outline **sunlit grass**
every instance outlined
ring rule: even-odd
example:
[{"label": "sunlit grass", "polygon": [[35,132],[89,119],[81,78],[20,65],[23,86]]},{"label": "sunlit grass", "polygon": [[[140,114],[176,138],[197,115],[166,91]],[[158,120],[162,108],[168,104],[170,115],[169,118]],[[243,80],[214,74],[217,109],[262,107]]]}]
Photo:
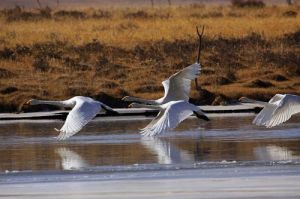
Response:
[{"label": "sunlit grass", "polygon": [[[197,39],[194,28],[199,25],[205,25],[204,45],[205,49],[202,59],[203,69],[214,71],[200,76],[199,81],[203,84],[203,88],[217,95],[223,94],[232,99],[245,95],[266,99],[275,93],[281,92],[300,93],[300,80],[295,66],[299,65],[300,47],[287,41],[287,35],[297,33],[300,27],[300,16],[283,16],[287,11],[291,10],[297,13],[299,7],[289,7],[279,6],[260,9],[241,9],[229,7],[211,6],[186,6],[184,7],[140,8],[121,8],[99,10],[91,9],[80,10],[86,17],[77,19],[73,16],[56,16],[53,10],[50,18],[36,18],[32,20],[26,20],[19,18],[9,21],[6,14],[2,12],[0,16],[0,52],[8,50],[0,59],[0,68],[5,69],[0,80],[0,103],[4,110],[14,110],[26,99],[32,97],[56,99],[61,99],[77,95],[95,96],[101,92],[120,98],[126,94],[149,98],[157,98],[162,95],[161,82],[173,73],[183,67],[194,62],[196,58]],[[269,88],[253,88],[246,86],[252,81],[258,79],[271,82],[274,86]],[[287,81],[282,82],[274,81],[269,74],[281,74],[287,77]],[[50,66],[43,71],[42,65],[36,64],[38,68],[32,67],[38,59],[42,59],[40,63],[46,63]],[[16,92],[8,93],[2,90],[11,87],[17,88]],[[197,98],[201,97],[193,86],[192,97]],[[103,12],[107,14],[103,17],[93,17],[96,12]],[[13,78],[6,77],[7,71],[13,72]],[[6,104],[12,104],[11,108],[6,108]],[[22,53],[16,52],[21,47]],[[39,13],[34,10],[28,12]]]},{"label": "sunlit grass", "polygon": [[[50,41],[55,39],[68,42],[76,45],[80,45],[91,41],[97,39],[106,44],[124,47],[132,47],[143,41],[157,41],[164,39],[171,41],[178,39],[184,39],[190,37],[195,37],[195,25],[206,25],[206,37],[211,38],[219,37],[234,38],[243,37],[252,32],[263,34],[267,39],[271,39],[279,37],[289,32],[293,32],[300,27],[300,17],[284,17],[281,15],[290,8],[284,7],[279,7],[259,9],[248,9],[244,10],[227,7],[220,8],[216,7],[202,7],[198,8],[188,7],[172,7],[174,8],[148,9],[142,10],[137,8],[124,10],[120,9],[112,10],[112,18],[94,19],[74,19],[70,17],[56,19],[44,19],[36,21],[23,21],[6,23],[3,16],[1,20],[1,26],[0,36],[5,42],[0,45],[13,46],[18,44],[23,45],[31,45],[37,42]],[[149,18],[138,17],[132,18],[124,17],[128,13],[134,13],[139,11],[148,13]],[[240,14],[240,17],[231,17],[232,13]],[[214,17],[213,13],[219,13],[223,16],[218,17]],[[162,18],[161,16],[168,15],[168,18]],[[91,12],[90,10],[85,12]]]}]

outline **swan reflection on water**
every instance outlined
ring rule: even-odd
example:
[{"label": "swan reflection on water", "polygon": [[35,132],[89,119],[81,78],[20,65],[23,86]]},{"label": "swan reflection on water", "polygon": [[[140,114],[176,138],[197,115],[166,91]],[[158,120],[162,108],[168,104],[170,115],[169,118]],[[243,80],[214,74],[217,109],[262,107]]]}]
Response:
[{"label": "swan reflection on water", "polygon": [[[153,154],[145,159],[152,160],[155,165],[155,163],[163,165],[164,164],[192,164],[198,161],[197,158],[200,154],[196,155],[189,151],[181,149],[174,143],[170,139],[158,137],[142,137],[139,144],[141,144],[145,150],[143,153],[148,154]],[[59,162],[62,170],[80,170],[91,167],[96,166],[102,166],[98,158],[88,156],[91,154],[85,154],[87,157],[82,156],[67,147],[60,147],[55,149],[55,153],[59,155],[60,160]],[[267,161],[291,161],[300,160],[300,156],[294,151],[286,147],[279,146],[273,145],[269,145],[265,146],[251,147],[251,153],[249,154],[252,160]],[[114,157],[110,157],[116,160],[109,163],[110,166],[115,165],[120,165],[124,164],[124,160],[126,161],[126,156],[119,156],[125,160]],[[134,161],[130,160],[127,164],[133,164],[133,162],[137,162],[142,163],[141,157],[137,157]],[[216,157],[211,159],[207,159],[206,161],[221,161]],[[87,159],[94,160],[94,163],[88,162]],[[210,156],[214,157],[214,152]],[[101,159],[102,155],[104,159],[104,154],[102,154]],[[238,159],[240,157],[234,157]],[[221,147],[225,148],[226,146]]]},{"label": "swan reflection on water", "polygon": [[295,155],[294,152],[285,147],[278,146],[274,145],[268,145],[270,146],[261,147],[257,147],[254,149],[254,153],[257,159],[262,160],[269,160],[273,161],[286,160],[300,160],[300,156],[299,155]]},{"label": "swan reflection on water", "polygon": [[[140,139],[143,147],[148,151],[153,154],[157,157],[157,164],[164,164],[185,163],[191,163],[195,162],[194,156],[187,151],[180,149],[170,142],[170,140],[161,138],[153,137],[144,137]],[[76,152],[66,147],[60,147],[55,149],[55,153],[59,155],[60,159],[60,162],[62,170],[78,170],[86,168],[91,166],[84,158],[84,157],[80,155]]]},{"label": "swan reflection on water", "polygon": [[61,147],[54,150],[60,156],[61,160],[61,166],[63,170],[78,170],[89,166],[89,164],[77,153],[65,147]]},{"label": "swan reflection on water", "polygon": [[181,162],[188,163],[195,162],[194,156],[190,154],[186,151],[178,148],[173,144],[169,140],[157,137],[142,137],[141,140],[142,145],[151,152],[151,153],[156,154],[158,163],[160,164],[164,164],[183,163]]}]

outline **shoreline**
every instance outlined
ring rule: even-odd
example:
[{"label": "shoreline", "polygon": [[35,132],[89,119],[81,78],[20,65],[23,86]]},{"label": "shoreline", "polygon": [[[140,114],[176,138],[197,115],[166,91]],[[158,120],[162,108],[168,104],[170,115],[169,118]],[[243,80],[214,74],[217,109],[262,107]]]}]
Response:
[{"label": "shoreline", "polygon": [[[13,120],[24,120],[33,119],[37,120],[54,119],[65,119],[68,114],[68,111],[48,111],[46,112],[41,112],[21,113],[17,114],[11,113],[0,113],[0,121]],[[258,113],[261,109],[260,105],[254,104],[244,105],[246,104],[237,104],[239,105],[217,106],[199,106],[205,113],[210,114],[216,114],[247,113]],[[154,116],[158,114],[158,110],[154,110],[143,108],[116,108],[115,111],[119,112],[119,115],[114,115],[102,112],[95,117],[120,117],[133,116]]]}]

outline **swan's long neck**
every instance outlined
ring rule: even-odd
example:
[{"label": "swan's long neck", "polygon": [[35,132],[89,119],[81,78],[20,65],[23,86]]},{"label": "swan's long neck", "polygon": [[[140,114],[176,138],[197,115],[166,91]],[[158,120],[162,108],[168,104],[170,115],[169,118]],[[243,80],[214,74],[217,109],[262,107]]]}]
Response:
[{"label": "swan's long neck", "polygon": [[66,101],[53,101],[39,100],[35,100],[35,104],[44,104],[57,106],[62,107],[71,107],[73,106],[64,102]]},{"label": "swan's long neck", "polygon": [[157,105],[153,105],[141,104],[134,103],[134,106],[132,107],[137,108],[143,108],[156,109],[154,110],[160,109],[158,110],[162,109],[161,106]]},{"label": "swan's long neck", "polygon": [[251,99],[244,97],[239,100],[243,103],[253,103],[258,104],[264,106],[266,106],[268,103],[267,102],[259,101]]},{"label": "swan's long neck", "polygon": [[155,105],[158,103],[154,100],[149,100],[140,98],[132,97],[128,97],[126,101],[135,102],[143,103],[144,104],[148,104]]}]

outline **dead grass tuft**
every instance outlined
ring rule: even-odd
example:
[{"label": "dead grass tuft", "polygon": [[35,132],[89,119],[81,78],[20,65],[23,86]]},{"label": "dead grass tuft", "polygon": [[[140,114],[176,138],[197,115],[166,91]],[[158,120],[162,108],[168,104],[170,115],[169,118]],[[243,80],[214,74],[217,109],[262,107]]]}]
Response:
[{"label": "dead grass tuft", "polygon": [[296,11],[290,10],[285,12],[282,14],[284,17],[297,17],[298,13]]},{"label": "dead grass tuft", "polygon": [[15,92],[18,91],[18,88],[14,87],[7,87],[5,88],[0,90],[0,93],[4,95],[10,94]]},{"label": "dead grass tuft", "polygon": [[249,83],[245,85],[249,87],[260,88],[267,88],[275,86],[271,83],[267,81],[263,81],[259,79],[257,79],[252,81]]},{"label": "dead grass tuft", "polygon": [[231,0],[232,5],[236,7],[243,8],[261,8],[265,7],[265,3],[263,1],[259,0]]},{"label": "dead grass tuft", "polygon": [[23,21],[35,21],[47,19],[51,18],[51,13],[52,11],[50,7],[46,7],[38,10],[34,12],[35,11],[29,12],[30,11],[25,11],[19,6],[15,6],[15,8],[11,9],[4,10],[4,13],[6,17],[6,21],[8,22]]},{"label": "dead grass tuft", "polygon": [[6,47],[2,50],[0,50],[0,59],[14,59],[16,58],[16,54],[15,53],[12,49]]},{"label": "dead grass tuft", "polygon": [[134,92],[139,93],[151,93],[160,91],[160,92],[164,91],[163,87],[161,86],[145,85],[147,86],[141,86],[134,90]]},{"label": "dead grass tuft", "polygon": [[2,79],[13,78],[18,76],[14,73],[6,69],[2,68],[0,68],[0,78]]},{"label": "dead grass tuft", "polygon": [[288,78],[280,74],[271,74],[266,76],[267,79],[279,82],[288,81]]},{"label": "dead grass tuft", "polygon": [[61,18],[67,17],[77,19],[83,19],[87,18],[87,17],[86,13],[85,13],[81,11],[72,10],[70,11],[65,10],[62,10],[58,11],[54,13],[54,17]]},{"label": "dead grass tuft", "polygon": [[46,72],[50,70],[50,66],[48,61],[47,58],[41,57],[35,57],[35,59],[32,66],[33,66],[33,68],[37,71],[42,72]]}]

